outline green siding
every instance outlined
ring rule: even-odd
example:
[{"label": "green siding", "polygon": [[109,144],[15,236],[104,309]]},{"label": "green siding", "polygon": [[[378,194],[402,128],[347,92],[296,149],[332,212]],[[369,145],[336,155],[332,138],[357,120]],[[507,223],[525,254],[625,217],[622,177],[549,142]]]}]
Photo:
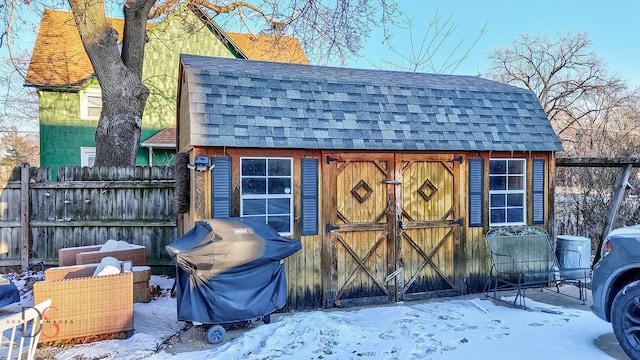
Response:
[{"label": "green siding", "polygon": [[175,125],[176,118],[177,86],[180,53],[188,54],[231,58],[233,56],[222,42],[207,29],[201,20],[185,7],[181,7],[173,14],[149,32],[149,41],[145,48],[145,62],[142,80],[149,88],[151,92],[147,102],[143,119],[143,127],[161,129],[165,127]]},{"label": "green siding", "polygon": [[[149,39],[145,49],[144,69],[142,78],[144,83],[149,87],[150,91],[142,121],[141,143],[168,126],[175,126],[176,116],[177,82],[180,53],[199,55],[225,57],[234,57],[227,47],[186,7],[182,7],[164,21],[156,26],[148,33]],[[97,121],[80,120],[80,89],[64,89],[48,90],[40,89],[40,144],[41,148],[40,163],[42,167],[51,167],[55,179],[55,169],[60,166],[80,166],[80,147],[95,147],[94,137]],[[154,149],[153,165],[173,164],[174,151]],[[136,159],[137,165],[149,165],[147,148],[139,147]],[[99,87],[97,80],[93,78],[87,82],[86,87]]]}]

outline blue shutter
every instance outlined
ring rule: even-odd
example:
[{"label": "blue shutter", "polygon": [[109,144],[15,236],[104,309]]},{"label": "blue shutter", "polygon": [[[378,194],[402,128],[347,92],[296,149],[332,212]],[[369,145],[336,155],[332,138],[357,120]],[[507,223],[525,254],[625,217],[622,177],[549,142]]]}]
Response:
[{"label": "blue shutter", "polygon": [[545,159],[534,159],[532,165],[532,218],[533,224],[544,224],[544,205],[545,183]]},{"label": "blue shutter", "polygon": [[318,159],[312,158],[301,158],[301,192],[302,210],[301,235],[318,235]]},{"label": "blue shutter", "polygon": [[215,218],[230,217],[231,207],[231,158],[227,157],[215,157],[211,158],[213,166],[211,177],[212,189],[212,217]]},{"label": "blue shutter", "polygon": [[469,227],[479,227],[483,226],[484,213],[483,204],[483,199],[484,163],[484,159],[469,159],[468,163],[469,169],[468,177],[469,191],[469,202],[468,209]]}]

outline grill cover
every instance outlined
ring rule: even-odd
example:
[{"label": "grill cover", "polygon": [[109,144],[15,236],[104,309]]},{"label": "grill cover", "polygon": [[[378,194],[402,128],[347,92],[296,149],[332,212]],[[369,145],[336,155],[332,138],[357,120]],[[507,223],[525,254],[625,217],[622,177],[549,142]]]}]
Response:
[{"label": "grill cover", "polygon": [[217,218],[197,222],[195,226],[181,237],[166,246],[167,253],[176,261],[176,287],[178,320],[209,324],[232,324],[263,317],[285,305],[287,296],[287,287],[284,267],[281,261],[301,249],[301,241],[280,236],[276,231],[260,219],[250,218]]}]

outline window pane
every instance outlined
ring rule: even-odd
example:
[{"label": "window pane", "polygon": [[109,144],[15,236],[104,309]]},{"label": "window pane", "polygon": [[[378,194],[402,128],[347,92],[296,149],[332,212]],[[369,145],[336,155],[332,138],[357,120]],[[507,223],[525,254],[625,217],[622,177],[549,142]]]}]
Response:
[{"label": "window pane", "polygon": [[292,173],[291,168],[291,160],[287,159],[270,159],[269,162],[268,176],[291,176]]},{"label": "window pane", "polygon": [[95,154],[88,154],[87,157],[87,166],[92,167],[94,166],[95,158]]},{"label": "window pane", "polygon": [[524,205],[524,195],[522,194],[510,194],[508,195],[507,196],[507,206],[512,207],[516,206],[521,207]]},{"label": "window pane", "polygon": [[268,202],[268,213],[271,214],[290,214],[290,200],[288,199],[270,199]]},{"label": "window pane", "polygon": [[257,215],[266,214],[266,199],[243,199],[243,215]]},{"label": "window pane", "polygon": [[499,207],[504,207],[506,206],[505,202],[505,198],[504,194],[491,194],[490,199],[490,205],[492,208]]},{"label": "window pane", "polygon": [[268,190],[269,188],[268,194],[291,194],[291,178],[270,178],[268,181]]},{"label": "window pane", "polygon": [[493,223],[504,223],[505,221],[505,210],[503,209],[492,209],[490,212],[490,222]]},{"label": "window pane", "polygon": [[523,177],[519,176],[509,176],[508,179],[508,189],[511,190],[524,190]]},{"label": "window pane", "polygon": [[260,219],[262,222],[267,223],[266,216],[251,216],[251,218],[256,219]]},{"label": "window pane", "polygon": [[92,117],[100,117],[101,113],[101,108],[89,107],[87,109],[87,116]]},{"label": "window pane", "polygon": [[507,161],[505,160],[491,160],[490,163],[490,174],[506,174],[507,165]]},{"label": "window pane", "polygon": [[101,96],[96,96],[88,95],[87,98],[87,107],[92,108],[101,108],[102,106],[102,100]]},{"label": "window pane", "polygon": [[524,217],[523,219],[524,212],[522,208],[509,208],[511,209],[507,209],[507,222],[524,222]]},{"label": "window pane", "polygon": [[242,181],[242,195],[251,194],[266,194],[266,179],[262,178],[243,178]]},{"label": "window pane", "polygon": [[524,170],[523,168],[524,162],[522,161],[514,160],[516,161],[511,160],[513,161],[509,161],[508,166],[509,171],[508,169],[509,174],[524,174]]},{"label": "window pane", "polygon": [[266,159],[242,159],[242,176],[266,176]]},{"label": "window pane", "polygon": [[274,228],[277,232],[284,233],[290,232],[289,217],[290,216],[269,216],[268,219],[268,224]]},{"label": "window pane", "polygon": [[279,232],[291,234],[292,219],[293,163],[291,158],[241,158],[241,188],[242,216],[248,216],[262,220],[270,225]]},{"label": "window pane", "polygon": [[490,190],[506,190],[506,178],[503,176],[491,176],[490,179]]}]

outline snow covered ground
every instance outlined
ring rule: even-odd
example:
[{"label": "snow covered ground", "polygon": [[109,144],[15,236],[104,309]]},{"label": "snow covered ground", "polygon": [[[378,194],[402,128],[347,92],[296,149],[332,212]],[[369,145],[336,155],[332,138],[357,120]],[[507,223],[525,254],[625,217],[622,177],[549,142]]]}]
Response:
[{"label": "snow covered ground", "polygon": [[[68,347],[56,354],[56,359],[250,359],[522,359],[625,359],[615,342],[610,325],[594,316],[588,308],[555,306],[527,299],[530,311],[494,303],[481,295],[476,296],[394,304],[386,306],[276,314],[270,324],[258,324],[229,332],[231,339],[220,345],[212,345],[202,341],[192,348],[180,348],[179,352],[162,344],[186,325],[176,319],[176,304],[174,298],[162,297],[145,304],[135,303],[135,334],[127,340],[110,340]],[[172,279],[154,276],[151,282],[169,290],[173,284]],[[21,304],[15,304],[3,309],[28,305],[29,299],[25,298]]]}]

